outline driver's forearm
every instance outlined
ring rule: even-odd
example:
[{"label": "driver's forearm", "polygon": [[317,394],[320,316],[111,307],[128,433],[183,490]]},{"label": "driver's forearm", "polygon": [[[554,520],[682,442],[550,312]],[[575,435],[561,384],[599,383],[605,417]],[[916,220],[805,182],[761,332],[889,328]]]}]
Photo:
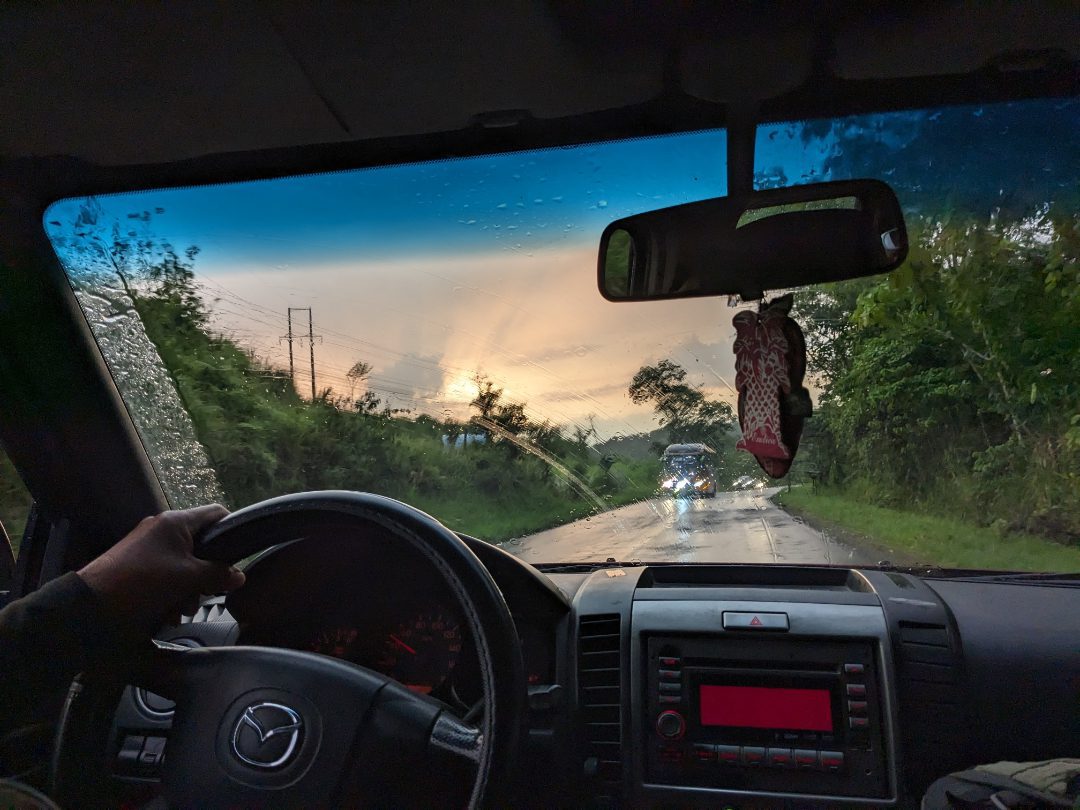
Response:
[{"label": "driver's forearm", "polygon": [[76,573],[68,573],[24,597],[13,602],[0,611],[0,730],[8,730],[27,719],[47,696],[61,691],[89,660],[115,646],[116,640],[105,618],[99,599]]}]

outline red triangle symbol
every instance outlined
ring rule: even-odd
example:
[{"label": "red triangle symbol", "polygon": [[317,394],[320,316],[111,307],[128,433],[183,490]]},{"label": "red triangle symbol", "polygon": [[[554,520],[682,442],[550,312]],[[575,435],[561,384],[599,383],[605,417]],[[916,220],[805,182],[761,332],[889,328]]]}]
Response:
[{"label": "red triangle symbol", "polygon": [[762,622],[758,616],[754,616],[750,623],[750,626],[762,626]]}]

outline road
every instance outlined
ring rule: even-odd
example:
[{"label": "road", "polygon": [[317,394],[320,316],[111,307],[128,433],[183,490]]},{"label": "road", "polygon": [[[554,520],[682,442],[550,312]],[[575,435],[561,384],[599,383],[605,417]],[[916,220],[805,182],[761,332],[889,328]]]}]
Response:
[{"label": "road", "polygon": [[533,563],[602,561],[610,557],[621,560],[692,562],[870,564],[878,562],[873,553],[845,546],[787,513],[768,499],[778,489],[718,493],[716,498],[698,500],[659,498],[641,502],[502,544],[503,549]]}]

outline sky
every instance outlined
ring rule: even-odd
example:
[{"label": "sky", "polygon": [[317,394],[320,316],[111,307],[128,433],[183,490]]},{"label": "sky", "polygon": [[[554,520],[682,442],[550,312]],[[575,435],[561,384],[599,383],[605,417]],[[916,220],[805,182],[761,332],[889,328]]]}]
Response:
[{"label": "sky", "polygon": [[[138,193],[58,202],[44,215],[53,238],[78,232],[85,241],[109,240],[115,223],[125,237],[166,239],[179,250],[198,245],[195,273],[213,313],[213,326],[278,367],[288,369],[287,309],[312,308],[316,387],[350,394],[349,368],[360,360],[374,367],[369,386],[389,406],[442,417],[466,418],[478,372],[492,379],[511,401],[524,403],[531,418],[571,427],[594,425],[601,439],[656,428],[650,408],[628,402],[627,387],[639,367],[668,357],[680,363],[708,396],[735,403],[732,310],[721,298],[616,304],[602,299],[596,285],[597,244],[604,226],[625,215],[726,194],[724,131],[698,133],[237,184]],[[759,135],[763,176],[779,170],[791,183],[810,180],[832,146],[826,139],[807,143],[792,129]],[[310,392],[309,347],[306,338],[294,341],[297,389]],[[294,333],[307,333],[307,312],[294,312]],[[74,281],[90,279],[91,268],[69,265]]]}]

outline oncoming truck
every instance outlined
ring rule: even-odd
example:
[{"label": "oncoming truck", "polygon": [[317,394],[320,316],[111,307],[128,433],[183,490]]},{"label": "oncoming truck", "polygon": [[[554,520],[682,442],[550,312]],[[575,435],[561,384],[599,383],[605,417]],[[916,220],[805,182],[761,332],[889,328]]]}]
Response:
[{"label": "oncoming truck", "polygon": [[715,497],[717,490],[715,469],[713,460],[716,454],[714,449],[703,443],[670,444],[663,452],[660,488],[676,496],[689,497]]}]

